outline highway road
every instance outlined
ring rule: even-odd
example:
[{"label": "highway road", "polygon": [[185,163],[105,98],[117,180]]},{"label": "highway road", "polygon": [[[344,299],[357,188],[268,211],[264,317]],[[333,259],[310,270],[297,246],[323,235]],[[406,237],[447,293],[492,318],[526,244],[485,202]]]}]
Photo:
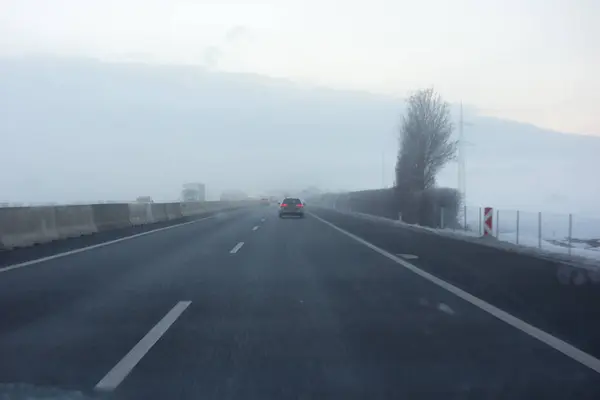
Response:
[{"label": "highway road", "polygon": [[[573,330],[556,331],[541,311],[518,313],[522,298],[503,297],[493,284],[504,277],[471,275],[471,283],[460,272],[468,268],[486,271],[488,251],[454,247],[440,239],[422,239],[409,232],[402,233],[325,210],[315,209],[303,219],[279,219],[274,207],[256,207],[222,214],[89,249],[56,254],[40,262],[0,266],[0,394],[55,394],[59,398],[160,399],[495,399],[600,399],[600,362],[592,356],[597,351],[592,342]],[[499,250],[488,263],[518,263],[517,255],[498,256]],[[559,341],[573,338],[574,347]]]}]

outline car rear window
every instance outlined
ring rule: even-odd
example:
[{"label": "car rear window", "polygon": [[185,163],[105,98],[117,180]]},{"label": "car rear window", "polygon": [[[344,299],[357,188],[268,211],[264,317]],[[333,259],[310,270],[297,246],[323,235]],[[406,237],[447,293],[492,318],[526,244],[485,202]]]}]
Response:
[{"label": "car rear window", "polygon": [[297,204],[301,203],[301,200],[296,198],[288,198],[284,199],[283,203],[290,204]]}]

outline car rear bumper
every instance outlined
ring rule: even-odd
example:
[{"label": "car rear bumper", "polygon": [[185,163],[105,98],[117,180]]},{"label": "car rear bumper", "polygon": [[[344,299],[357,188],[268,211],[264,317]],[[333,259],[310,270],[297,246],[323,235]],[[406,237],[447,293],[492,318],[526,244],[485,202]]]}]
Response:
[{"label": "car rear bumper", "polygon": [[296,215],[301,216],[299,215],[304,215],[304,211],[279,211],[279,215]]}]

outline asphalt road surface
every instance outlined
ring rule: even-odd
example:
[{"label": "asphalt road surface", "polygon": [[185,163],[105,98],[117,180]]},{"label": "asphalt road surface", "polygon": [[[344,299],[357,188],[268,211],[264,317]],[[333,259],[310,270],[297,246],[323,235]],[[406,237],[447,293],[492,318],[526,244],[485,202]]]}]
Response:
[{"label": "asphalt road surface", "polygon": [[[303,218],[278,219],[275,207],[259,207],[228,213],[82,251],[0,271],[0,393],[16,399],[25,394],[40,398],[195,399],[528,399],[600,398],[600,370],[598,360],[531,326],[518,315],[504,314],[481,299],[478,293],[474,297],[447,283],[442,274],[428,275],[426,268],[453,269],[458,261],[417,251],[406,238],[390,238],[391,233],[370,227],[361,233],[361,224],[317,209]],[[447,247],[430,244],[427,253],[452,252]],[[370,244],[376,233],[381,243]]]}]

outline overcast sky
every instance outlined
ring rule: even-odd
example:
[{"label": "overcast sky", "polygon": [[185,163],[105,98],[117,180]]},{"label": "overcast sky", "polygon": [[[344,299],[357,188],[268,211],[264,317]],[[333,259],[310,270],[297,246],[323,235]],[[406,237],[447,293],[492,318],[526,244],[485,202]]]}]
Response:
[{"label": "overcast sky", "polygon": [[561,131],[600,134],[600,74],[600,0],[348,0],[268,0],[254,3],[250,1],[152,0],[0,0],[0,54],[44,53],[89,56],[110,60],[133,60],[149,62],[199,64],[226,71],[247,71],[339,88],[361,89],[404,96],[408,91],[433,84],[449,101],[463,101],[481,108],[485,113],[526,122]]}]

